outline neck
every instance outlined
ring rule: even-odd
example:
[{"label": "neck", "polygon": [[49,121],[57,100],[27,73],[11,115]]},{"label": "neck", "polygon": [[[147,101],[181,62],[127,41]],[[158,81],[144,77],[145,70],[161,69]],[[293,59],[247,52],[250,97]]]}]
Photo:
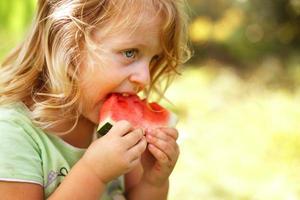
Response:
[{"label": "neck", "polygon": [[[72,131],[65,135],[59,136],[61,138],[66,142],[72,145],[73,146],[80,148],[87,148],[91,143],[92,142],[95,128],[95,124],[93,123],[89,120],[82,116],[81,115],[76,126]],[[56,133],[65,131],[72,127],[74,122],[67,122],[63,124],[53,128],[49,129],[49,131]],[[30,107],[33,103],[32,99],[28,98],[26,98],[23,102],[29,109]]]},{"label": "neck", "polygon": [[[60,136],[64,141],[72,145],[73,146],[80,148],[87,148],[91,143],[92,142],[95,128],[95,124],[94,124],[83,116],[81,116],[78,121],[77,125],[76,126],[72,131],[65,135]],[[60,128],[61,130],[63,127],[71,127],[71,124],[66,124],[61,127],[57,127],[56,130],[57,132]],[[54,131],[55,133],[55,130],[51,130]]]}]

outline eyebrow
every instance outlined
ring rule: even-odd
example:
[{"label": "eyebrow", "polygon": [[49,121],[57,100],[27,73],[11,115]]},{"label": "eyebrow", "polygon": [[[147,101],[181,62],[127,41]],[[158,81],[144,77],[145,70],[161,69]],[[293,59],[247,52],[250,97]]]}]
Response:
[{"label": "eyebrow", "polygon": [[[125,43],[125,41],[118,43],[122,46],[129,46],[143,48],[148,48],[149,46],[147,44],[143,43],[138,43],[140,42],[135,43],[134,40],[129,40],[127,41]],[[161,54],[163,51],[161,47],[161,45],[155,45],[155,48],[154,46],[153,51],[159,53],[157,54]],[[152,50],[152,47],[151,48]]]}]

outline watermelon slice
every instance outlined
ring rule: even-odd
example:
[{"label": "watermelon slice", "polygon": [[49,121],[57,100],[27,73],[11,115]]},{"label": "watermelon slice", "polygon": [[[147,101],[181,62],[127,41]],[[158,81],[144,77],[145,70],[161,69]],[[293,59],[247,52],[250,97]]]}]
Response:
[{"label": "watermelon slice", "polygon": [[134,128],[143,128],[144,130],[151,129],[159,127],[174,127],[177,122],[177,118],[175,114],[169,111],[158,104],[154,102],[148,103],[145,99],[141,99],[136,95],[124,95],[116,93],[113,93],[104,103],[101,108],[99,114],[99,125],[97,131],[101,136],[105,135],[111,128],[115,122],[122,120],[126,120],[130,122]]}]

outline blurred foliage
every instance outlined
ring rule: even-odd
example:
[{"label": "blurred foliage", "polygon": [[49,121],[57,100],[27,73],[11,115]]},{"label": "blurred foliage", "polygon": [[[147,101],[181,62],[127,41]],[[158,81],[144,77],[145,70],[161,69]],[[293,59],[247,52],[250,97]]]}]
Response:
[{"label": "blurred foliage", "polygon": [[[216,59],[230,64],[240,69],[257,66],[256,62],[270,55],[283,59],[283,65],[286,66],[290,63],[290,56],[293,61],[295,54],[299,54],[300,50],[300,0],[212,0],[208,1],[202,0],[188,0],[191,19],[190,34],[194,55],[190,62],[197,63],[211,59]],[[22,36],[32,17],[35,8],[36,0],[1,0],[0,5],[0,60],[3,56],[3,53],[13,46],[12,43],[16,43]]]},{"label": "blurred foliage", "polygon": [[13,0],[15,1],[7,0],[1,0],[0,3],[0,61],[10,49],[14,47],[21,39],[29,25],[32,19],[36,5],[36,0]]},{"label": "blurred foliage", "polygon": [[[167,96],[176,106],[175,110],[180,116],[178,127],[180,134],[179,142],[181,147],[181,155],[171,179],[170,200],[192,200],[196,199],[217,200],[295,200],[300,199],[300,127],[299,123],[300,115],[300,9],[300,0],[188,0],[191,19],[190,26],[190,38],[194,56],[184,68],[182,76],[178,78],[167,92]],[[29,26],[35,9],[36,0],[0,0],[0,61],[6,52],[19,42]]]},{"label": "blurred foliage", "polygon": [[296,200],[300,199],[300,188],[299,184],[300,178],[300,126],[299,122],[300,116],[300,91],[292,94],[283,88],[277,89],[271,89],[263,84],[265,74],[258,71],[250,76],[252,81],[242,79],[234,70],[223,66],[223,63],[208,63],[200,67],[187,68],[183,76],[178,78],[168,91],[167,95],[183,112],[178,128],[181,135],[179,139],[181,154],[171,180],[170,200],[192,200],[196,199],[215,200]]},{"label": "blurred foliage", "polygon": [[281,60],[283,67],[289,67],[290,60],[294,60],[296,55],[299,64],[300,42],[300,0],[212,0],[208,1],[202,0],[190,0],[192,20],[190,30],[190,34],[195,55],[191,61],[193,63],[205,62],[208,59],[216,59],[231,65],[239,70],[247,70],[247,68],[255,68],[260,66],[256,65],[267,56],[274,56]]}]

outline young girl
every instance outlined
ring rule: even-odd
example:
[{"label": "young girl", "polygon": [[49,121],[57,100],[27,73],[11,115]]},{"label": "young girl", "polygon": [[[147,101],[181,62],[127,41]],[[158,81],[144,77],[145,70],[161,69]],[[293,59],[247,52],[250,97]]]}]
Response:
[{"label": "young girl", "polygon": [[4,61],[0,69],[0,194],[3,199],[87,199],[125,199],[153,200],[166,199],[169,185],[168,178],[176,163],[179,153],[177,142],[178,133],[176,129],[162,127],[145,133],[140,129],[133,129],[127,121],[120,121],[103,137],[96,139],[94,130],[98,122],[98,110],[110,93],[136,94],[143,91],[148,97],[151,91],[163,96],[162,82],[168,84],[180,64],[184,62],[188,56],[188,50],[186,44],[186,18],[182,8],[183,2],[179,0],[39,0],[36,17],[31,31],[20,46],[15,49]]}]

